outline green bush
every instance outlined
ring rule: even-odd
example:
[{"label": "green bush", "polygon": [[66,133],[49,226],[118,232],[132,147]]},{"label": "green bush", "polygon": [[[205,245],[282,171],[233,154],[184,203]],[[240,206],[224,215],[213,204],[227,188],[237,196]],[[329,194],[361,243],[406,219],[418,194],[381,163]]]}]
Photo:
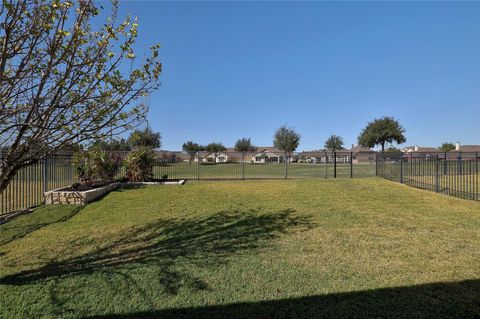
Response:
[{"label": "green bush", "polygon": [[73,159],[73,164],[75,167],[75,175],[80,179],[80,183],[84,185],[91,185],[95,182],[102,182],[104,183],[112,181],[118,166],[109,156],[106,152],[98,148],[92,148],[85,151],[83,150],[75,153]]},{"label": "green bush", "polygon": [[130,152],[126,157],[124,161],[124,165],[126,170],[126,176],[128,180],[133,182],[146,181],[151,180],[153,176],[153,164],[155,160],[155,156],[154,152],[150,149],[146,148],[142,148]]}]

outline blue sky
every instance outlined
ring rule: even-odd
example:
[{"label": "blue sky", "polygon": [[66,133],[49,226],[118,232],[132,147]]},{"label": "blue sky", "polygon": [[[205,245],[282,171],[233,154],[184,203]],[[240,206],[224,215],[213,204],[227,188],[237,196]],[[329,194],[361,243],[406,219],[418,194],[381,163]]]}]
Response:
[{"label": "blue sky", "polygon": [[295,128],[302,136],[300,150],[322,148],[327,137],[333,134],[343,136],[346,146],[356,143],[358,134],[370,119],[387,115],[396,117],[407,130],[407,145],[437,146],[446,141],[480,144],[480,2],[185,2],[125,1],[120,3],[121,15],[130,13],[139,17],[139,56],[153,43],[161,42],[160,54],[164,69],[161,78],[161,88],[151,96],[149,123],[154,130],[161,132],[163,149],[179,150],[184,141],[191,140],[204,144],[215,141],[231,147],[239,137],[250,137],[255,145],[271,145],[275,129],[285,123]]}]

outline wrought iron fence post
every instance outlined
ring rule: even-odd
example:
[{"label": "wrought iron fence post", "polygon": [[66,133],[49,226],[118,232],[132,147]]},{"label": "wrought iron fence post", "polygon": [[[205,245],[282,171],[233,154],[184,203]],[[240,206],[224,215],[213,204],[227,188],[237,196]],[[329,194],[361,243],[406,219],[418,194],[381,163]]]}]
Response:
[{"label": "wrought iron fence post", "polygon": [[47,156],[48,155],[44,154],[43,163],[42,181],[42,194],[46,192],[47,190],[47,179],[48,175],[47,171],[48,167],[48,161]]},{"label": "wrought iron fence post", "polygon": [[350,152],[350,178],[353,178],[353,152]]},{"label": "wrought iron fence post", "polygon": [[245,179],[245,152],[242,152],[242,179]]},{"label": "wrought iron fence post", "polygon": [[323,177],[327,178],[328,176],[328,171],[327,173],[328,165],[327,167],[328,163],[328,154],[329,153],[325,152],[325,161],[324,170],[325,176]]},{"label": "wrought iron fence post", "polygon": [[435,192],[439,193],[439,158],[437,153],[436,157],[435,166]]},{"label": "wrought iron fence post", "polygon": [[284,155],[285,169],[285,179],[289,178],[288,177],[288,163],[287,158],[287,154],[286,151]]},{"label": "wrought iron fence post", "polygon": [[474,180],[478,182],[476,184],[475,188],[476,187],[475,191],[476,195],[476,199],[479,200],[480,200],[479,186],[478,184],[479,178],[478,174],[479,174],[478,168],[478,164],[479,160],[478,154],[476,151],[476,157],[475,161],[476,171],[474,175]]},{"label": "wrought iron fence post", "polygon": [[478,152],[475,152],[475,158],[476,162],[475,167],[475,172],[478,173],[478,161],[479,157]]},{"label": "wrought iron fence post", "polygon": [[460,151],[459,154],[457,156],[457,175],[462,175],[462,156]]},{"label": "wrought iron fence post", "polygon": [[52,155],[51,158],[51,169],[52,183],[52,187],[55,188],[56,188],[57,175],[56,168],[56,163],[55,156],[57,155]]},{"label": "wrought iron fence post", "polygon": [[444,166],[443,164],[444,170],[444,175],[447,175],[447,154],[448,153],[444,152]]},{"label": "wrought iron fence post", "polygon": [[403,183],[403,159],[404,158],[400,157],[400,183]]},{"label": "wrought iron fence post", "polygon": [[337,161],[336,150],[334,153],[334,178],[336,178],[337,174]]},{"label": "wrought iron fence post", "polygon": [[378,176],[378,153],[376,153],[375,156],[375,175]]},{"label": "wrought iron fence post", "polygon": [[200,180],[200,153],[198,152],[196,153],[197,163],[197,180]]}]

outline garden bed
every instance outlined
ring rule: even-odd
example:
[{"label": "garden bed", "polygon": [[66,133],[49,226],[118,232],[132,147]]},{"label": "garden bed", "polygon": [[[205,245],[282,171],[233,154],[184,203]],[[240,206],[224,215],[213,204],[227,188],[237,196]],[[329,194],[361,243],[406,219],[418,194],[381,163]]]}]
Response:
[{"label": "garden bed", "polygon": [[101,186],[86,190],[75,190],[74,187],[68,187],[57,189],[50,191],[44,193],[44,200],[45,204],[49,205],[54,204],[78,204],[83,205],[94,200],[116,188],[120,187],[122,184],[118,182],[107,184],[108,185]]},{"label": "garden bed", "polygon": [[124,182],[126,183],[117,182],[106,184],[99,184],[88,187],[86,186],[73,185],[68,187],[61,188],[46,192],[43,195],[45,205],[62,204],[75,204],[84,205],[98,198],[119,187],[142,185],[184,185],[186,181],[185,179],[171,179],[169,180],[155,180],[147,182]]}]

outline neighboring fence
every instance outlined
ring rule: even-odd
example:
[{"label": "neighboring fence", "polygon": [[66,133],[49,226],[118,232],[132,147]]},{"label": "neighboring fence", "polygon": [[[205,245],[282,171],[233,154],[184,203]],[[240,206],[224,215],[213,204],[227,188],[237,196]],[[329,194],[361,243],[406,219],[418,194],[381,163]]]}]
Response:
[{"label": "neighboring fence", "polygon": [[476,153],[471,153],[452,152],[448,153],[413,153],[415,154],[388,153],[378,154],[377,167],[377,175],[387,179],[399,182],[411,186],[465,199],[480,200],[479,185],[480,181],[479,166],[480,154]]},{"label": "neighboring fence", "polygon": [[[375,176],[375,157],[362,157],[357,153],[347,152],[323,152],[316,155],[307,157],[298,152],[287,156],[267,152],[263,154],[230,152],[220,152],[216,154],[196,154],[190,158],[171,152],[158,152],[153,169],[154,178],[209,180],[234,179],[289,179],[312,178],[347,178]],[[41,160],[37,163],[25,168],[18,172],[9,185],[0,195],[0,216],[13,212],[25,210],[43,203],[42,192],[68,186],[77,181],[71,161],[72,155],[58,155]],[[121,178],[125,176],[125,169],[121,166],[114,178]],[[115,155],[122,157],[127,153]]]}]

